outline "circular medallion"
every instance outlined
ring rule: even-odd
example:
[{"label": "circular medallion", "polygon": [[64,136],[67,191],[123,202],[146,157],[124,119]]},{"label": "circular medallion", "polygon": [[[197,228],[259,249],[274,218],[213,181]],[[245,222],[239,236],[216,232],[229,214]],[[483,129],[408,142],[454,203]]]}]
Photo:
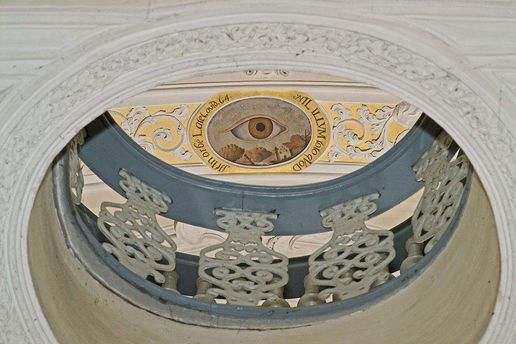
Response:
[{"label": "circular medallion", "polygon": [[330,139],[330,124],[315,100],[305,93],[296,91],[232,91],[216,94],[200,107],[191,120],[189,126],[190,143],[197,154],[208,166],[221,173],[286,172],[298,172],[310,166],[324,153]]}]

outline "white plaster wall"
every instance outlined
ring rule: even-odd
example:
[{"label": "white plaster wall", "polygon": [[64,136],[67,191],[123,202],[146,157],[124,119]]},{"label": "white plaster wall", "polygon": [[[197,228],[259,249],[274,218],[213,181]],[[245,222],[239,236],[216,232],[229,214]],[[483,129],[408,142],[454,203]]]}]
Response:
[{"label": "white plaster wall", "polygon": [[[0,94],[4,99],[9,94],[21,89],[37,77],[42,75],[61,58],[66,57],[72,50],[82,46],[86,49],[89,39],[104,35],[104,42],[108,40],[110,31],[147,22],[152,23],[167,17],[172,19],[181,12],[192,11],[183,4],[198,2],[194,0],[94,0],[86,1],[44,0],[5,0],[0,3],[0,76]],[[404,1],[334,1],[319,4],[315,1],[311,5],[323,12],[347,13],[345,17],[354,17],[364,25],[390,22],[389,30],[413,28],[414,34],[429,38],[428,42],[422,41],[421,45],[429,45],[427,49],[440,48],[439,45],[450,54],[460,57],[465,62],[462,66],[452,66],[459,69],[473,69],[488,82],[481,87],[499,93],[499,103],[510,107],[516,104],[516,39],[516,3],[510,0],[494,1]],[[273,4],[272,9],[295,10],[295,3],[286,1]],[[257,1],[245,5],[249,11],[264,9],[266,1]],[[225,3],[239,3],[234,0]],[[219,7],[222,14],[224,5]],[[218,1],[207,1],[214,4]]]}]

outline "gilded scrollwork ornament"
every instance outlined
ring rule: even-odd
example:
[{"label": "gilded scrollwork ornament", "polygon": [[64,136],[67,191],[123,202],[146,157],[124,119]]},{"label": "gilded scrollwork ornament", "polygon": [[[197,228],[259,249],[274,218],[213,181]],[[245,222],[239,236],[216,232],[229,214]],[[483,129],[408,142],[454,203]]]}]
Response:
[{"label": "gilded scrollwork ornament", "polygon": [[305,279],[306,295],[310,300],[306,301],[306,305],[317,304],[314,302],[315,292],[320,302],[324,302],[331,296],[334,301],[347,299],[367,292],[372,288],[387,281],[391,276],[388,270],[388,266],[395,256],[393,233],[387,230],[369,230],[365,224],[369,215],[375,212],[377,208],[375,201],[380,195],[374,193],[326,209],[321,212],[323,226],[333,230],[333,234],[330,240],[309,257],[309,273]]},{"label": "gilded scrollwork ornament", "polygon": [[122,113],[124,109],[111,109],[109,112],[115,119],[123,130],[131,137],[144,149],[152,154],[163,154],[168,155],[180,161],[189,161],[192,155],[187,147],[187,131],[183,123],[188,120],[189,114],[188,106],[184,104],[180,104],[176,107],[169,110],[165,110],[151,111],[147,106],[140,106],[132,108],[125,114]]},{"label": "gilded scrollwork ornament", "polygon": [[276,305],[280,303],[282,287],[288,283],[288,258],[264,246],[262,242],[262,235],[273,230],[273,221],[277,218],[277,214],[252,212],[233,209],[216,209],[216,215],[218,216],[217,225],[228,233],[227,239],[222,243],[204,248],[200,254],[199,277],[205,281],[211,283],[211,287],[205,292],[214,297],[226,299],[229,304],[256,306],[258,302],[264,300]]},{"label": "gilded scrollwork ornament", "polygon": [[168,212],[168,204],[172,202],[168,196],[151,187],[126,171],[121,170],[119,175],[124,178],[120,181],[120,186],[126,194],[127,200],[124,204],[104,201],[101,205],[97,225],[101,232],[108,240],[102,244],[103,248],[117,258],[120,263],[133,272],[143,278],[153,277],[154,281],[161,284],[165,283],[167,288],[174,289],[177,282],[176,274],[171,274],[175,268],[175,260],[176,244],[157,222],[156,214]]},{"label": "gilded scrollwork ornament", "polygon": [[[357,118],[353,117],[350,111],[344,103],[336,103],[331,106],[332,113],[337,116],[334,120],[332,135],[334,144],[328,152],[328,158],[331,163],[343,158],[360,159],[367,161],[371,161],[383,154],[393,146],[414,124],[421,115],[423,113],[414,106],[404,101],[393,107],[385,105],[375,111],[371,111],[368,106],[364,104],[357,109]],[[393,142],[389,137],[389,132],[391,128],[399,125],[407,127]]]}]

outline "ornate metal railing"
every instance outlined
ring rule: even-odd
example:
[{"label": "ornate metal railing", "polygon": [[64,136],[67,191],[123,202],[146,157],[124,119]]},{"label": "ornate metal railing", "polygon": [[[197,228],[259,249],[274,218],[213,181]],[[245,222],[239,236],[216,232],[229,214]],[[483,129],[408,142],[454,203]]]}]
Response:
[{"label": "ornate metal railing", "polygon": [[[204,207],[192,211],[209,211],[215,218],[216,228],[229,234],[224,242],[206,247],[196,256],[177,252],[176,244],[160,227],[156,219],[158,214],[171,216],[179,198],[163,191],[160,177],[152,184],[145,182],[130,168],[118,170],[117,190],[128,199],[122,204],[103,202],[98,217],[80,203],[81,175],[78,157],[83,155],[81,144],[84,136],[78,136],[56,162],[53,170],[57,209],[68,244],[94,277],[118,294],[141,307],[163,316],[189,322],[210,324],[216,316],[218,326],[235,327],[243,318],[251,328],[296,326],[330,314],[350,311],[384,296],[414,279],[438,253],[452,234],[464,205],[471,172],[468,161],[446,133],[442,132],[431,142],[421,141],[422,123],[414,129],[417,135],[407,135],[402,141],[402,148],[394,149],[364,170],[366,180],[369,173],[392,170],[388,163],[410,162],[414,183],[397,181],[410,189],[419,182],[424,182],[424,191],[412,218],[391,230],[371,230],[365,223],[368,218],[379,213],[380,203],[384,208],[398,204],[398,196],[390,197],[385,186],[376,184],[374,192],[363,192],[350,182],[362,180],[356,175],[332,181],[294,189],[249,188],[239,197],[258,198],[263,202],[272,194],[277,197],[283,193],[287,196],[276,201],[283,205],[274,211],[260,211],[230,207],[213,207],[226,200],[231,205],[232,195],[242,188],[204,180],[202,186],[209,190],[204,196],[219,192],[223,195],[220,200],[199,198]],[[305,207],[287,205],[307,195],[308,189],[319,196],[329,194],[329,206],[318,209],[318,227],[311,231],[330,230],[333,236],[310,256],[291,259],[262,245],[262,235],[276,231],[276,235],[299,234],[295,223],[277,230],[282,217],[304,217]],[[173,171],[168,184],[177,185],[176,178],[188,186],[183,172]],[[309,201],[318,200],[308,211],[321,206],[323,200],[310,196]],[[97,169],[102,177],[109,163],[103,161]],[[189,310],[189,316],[175,314],[173,309]],[[413,150],[418,151],[419,156],[413,160]],[[269,309],[266,321],[263,316],[265,309]],[[397,170],[404,170],[407,166],[396,166]],[[85,145],[94,141],[87,137]],[[182,219],[193,218],[183,214]],[[283,212],[296,210],[294,214]],[[401,277],[393,277],[397,271]]]},{"label": "ornate metal railing", "polygon": [[309,272],[305,279],[305,293],[300,300],[301,306],[324,302],[331,297],[333,301],[344,300],[367,292],[372,288],[388,281],[392,276],[389,270],[389,263],[394,259],[395,253],[393,240],[394,236],[392,232],[387,230],[369,230],[365,223],[369,216],[375,212],[377,207],[374,201],[378,199],[379,194],[375,193],[346,202],[321,211],[323,227],[331,228],[333,234],[330,240],[309,257]]}]

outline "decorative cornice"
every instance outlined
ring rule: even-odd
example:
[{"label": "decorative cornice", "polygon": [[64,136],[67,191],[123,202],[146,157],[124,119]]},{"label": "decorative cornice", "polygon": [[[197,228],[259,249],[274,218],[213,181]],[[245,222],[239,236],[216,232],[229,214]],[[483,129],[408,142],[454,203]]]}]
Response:
[{"label": "decorative cornice", "polygon": [[[26,300],[26,289],[31,289],[25,280],[21,281],[14,259],[19,255],[19,243],[7,242],[7,232],[27,230],[13,226],[21,224],[9,218],[21,205],[13,201],[16,191],[27,187],[26,182],[34,172],[26,168],[35,148],[39,146],[42,138],[58,134],[53,128],[60,128],[60,122],[75,108],[103,90],[116,84],[119,89],[125,88],[118,79],[130,72],[151,65],[168,66],[168,71],[173,70],[174,60],[196,59],[204,53],[206,57],[231,53],[240,54],[244,51],[296,56],[302,59],[302,55],[321,57],[319,64],[325,66],[324,57],[331,59],[339,58],[347,67],[365,74],[381,71],[395,78],[425,92],[429,98],[445,107],[454,109],[462,124],[468,127],[461,132],[468,132],[493,155],[486,159],[498,165],[492,171],[499,174],[495,178],[504,178],[504,184],[507,190],[516,190],[516,175],[515,138],[497,115],[482,102],[477,94],[456,76],[426,58],[395,43],[357,32],[321,26],[279,22],[275,23],[248,23],[224,25],[174,32],[119,50],[109,55],[88,64],[50,90],[35,104],[28,108],[4,141],[0,172],[0,224],[6,233],[0,237],[1,259],[4,264],[0,272],[0,339],[10,343],[41,342],[37,334],[26,330],[40,326],[28,323],[34,322],[31,300]],[[514,203],[516,193],[512,192],[511,198]]]}]

